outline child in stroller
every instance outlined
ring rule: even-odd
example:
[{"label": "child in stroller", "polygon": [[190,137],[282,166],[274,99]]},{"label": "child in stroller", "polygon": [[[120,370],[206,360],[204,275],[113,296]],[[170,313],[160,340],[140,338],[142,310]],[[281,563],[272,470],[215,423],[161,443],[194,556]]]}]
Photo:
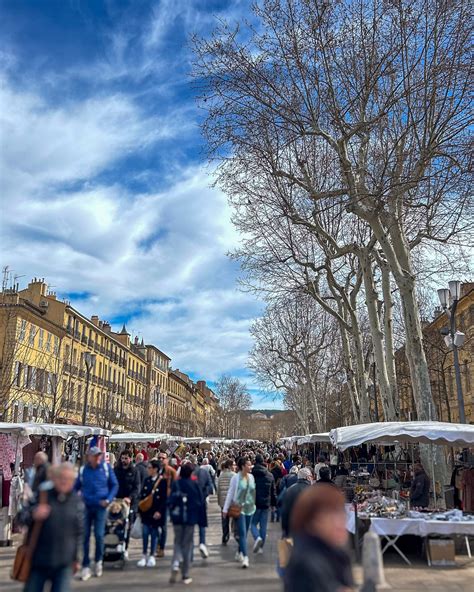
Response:
[{"label": "child in stroller", "polygon": [[106,522],[106,527],[104,541],[104,561],[113,562],[121,562],[121,567],[124,567],[126,556],[126,542],[129,526],[129,516],[130,510],[129,506],[124,500],[116,499],[107,507]]}]

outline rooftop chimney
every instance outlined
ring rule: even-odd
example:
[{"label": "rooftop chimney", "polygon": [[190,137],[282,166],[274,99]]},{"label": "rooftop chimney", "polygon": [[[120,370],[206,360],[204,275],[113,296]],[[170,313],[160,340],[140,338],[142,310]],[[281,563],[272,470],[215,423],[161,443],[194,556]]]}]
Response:
[{"label": "rooftop chimney", "polygon": [[91,318],[92,323],[96,326],[99,326],[99,317],[96,315],[91,316]]}]

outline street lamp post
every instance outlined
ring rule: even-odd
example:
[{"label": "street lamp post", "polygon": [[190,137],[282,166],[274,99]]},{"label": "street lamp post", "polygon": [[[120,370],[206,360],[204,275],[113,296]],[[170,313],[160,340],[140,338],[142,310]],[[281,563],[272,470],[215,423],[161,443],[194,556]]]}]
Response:
[{"label": "street lamp post", "polygon": [[82,419],[82,424],[86,426],[87,415],[88,401],[88,397],[90,378],[91,370],[95,367],[96,355],[89,352],[84,353],[84,358],[86,369],[86,386],[85,390],[84,399]]},{"label": "street lamp post", "polygon": [[466,423],[465,413],[460,370],[458,349],[464,342],[464,334],[456,331],[456,311],[459,300],[461,296],[461,281],[449,281],[449,289],[439,289],[438,294],[441,306],[447,315],[450,322],[448,333],[445,337],[445,341],[449,347],[452,347],[454,363],[456,383],[459,414],[459,422]]}]

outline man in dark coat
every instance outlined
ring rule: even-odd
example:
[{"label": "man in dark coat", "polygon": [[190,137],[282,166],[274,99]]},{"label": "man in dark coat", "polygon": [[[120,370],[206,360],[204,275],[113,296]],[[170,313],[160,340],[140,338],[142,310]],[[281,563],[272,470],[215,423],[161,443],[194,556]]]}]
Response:
[{"label": "man in dark coat", "polygon": [[37,537],[31,561],[31,571],[25,587],[26,592],[43,590],[47,582],[51,582],[52,589],[60,591],[69,590],[69,582],[73,573],[79,569],[78,552],[82,543],[84,524],[84,509],[82,501],[73,490],[75,479],[74,467],[69,463],[64,463],[51,468],[52,487],[39,492],[39,497],[25,513],[25,523],[29,525],[28,540],[33,536]]},{"label": "man in dark coat", "polygon": [[126,450],[121,453],[119,461],[114,469],[118,484],[118,488],[117,497],[129,503],[132,510],[135,510],[137,505],[140,492],[141,481],[139,473],[137,469],[132,463],[132,456],[130,451]]},{"label": "man in dark coat", "polygon": [[[120,458],[114,470],[118,483],[118,488],[117,497],[127,502],[130,507],[130,525],[133,525],[137,514],[137,507],[142,485],[141,478],[138,469],[132,463],[132,455],[130,451],[126,450],[121,453]],[[128,558],[128,551],[131,528],[129,528],[126,535],[125,544],[125,557]]]},{"label": "man in dark coat", "polygon": [[181,565],[183,583],[188,584],[192,582],[189,573],[192,556],[194,529],[197,524],[201,528],[207,527],[207,508],[202,489],[193,477],[194,466],[190,463],[182,464],[179,481],[173,481],[171,495],[168,501],[172,523],[174,528],[174,550],[170,583],[176,583]]},{"label": "man in dark coat", "polygon": [[298,473],[298,481],[288,489],[285,494],[282,503],[281,516],[281,520],[283,537],[287,537],[291,536],[290,527],[291,514],[295,503],[298,497],[306,487],[311,486],[312,478],[311,471],[307,468],[302,468]]},{"label": "man in dark coat", "polygon": [[276,501],[275,481],[273,476],[264,465],[264,459],[261,454],[257,454],[255,458],[255,464],[252,470],[255,481],[256,491],[256,511],[252,517],[251,528],[255,543],[253,549],[253,553],[261,553],[265,544],[268,520],[268,515],[270,507],[275,507]]},{"label": "man in dark coat", "polygon": [[[206,468],[198,466],[195,470],[193,475],[200,487],[207,504],[207,498],[214,493],[214,487],[210,473]],[[207,559],[209,556],[209,552],[206,545],[206,527],[199,526],[199,550],[203,559]]]},{"label": "man in dark coat", "polygon": [[426,508],[429,504],[430,480],[423,467],[421,464],[415,464],[414,471],[415,475],[411,485],[410,496],[410,502],[412,507]]}]

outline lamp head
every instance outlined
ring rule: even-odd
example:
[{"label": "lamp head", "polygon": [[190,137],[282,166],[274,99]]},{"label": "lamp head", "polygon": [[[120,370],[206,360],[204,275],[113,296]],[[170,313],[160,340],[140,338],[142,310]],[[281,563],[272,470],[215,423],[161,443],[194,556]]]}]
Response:
[{"label": "lamp head", "polygon": [[459,300],[461,296],[461,282],[459,281],[450,281],[448,284],[450,293],[453,300]]},{"label": "lamp head", "polygon": [[438,289],[438,295],[440,303],[443,309],[445,309],[449,306],[450,296],[450,290],[448,289]]}]

